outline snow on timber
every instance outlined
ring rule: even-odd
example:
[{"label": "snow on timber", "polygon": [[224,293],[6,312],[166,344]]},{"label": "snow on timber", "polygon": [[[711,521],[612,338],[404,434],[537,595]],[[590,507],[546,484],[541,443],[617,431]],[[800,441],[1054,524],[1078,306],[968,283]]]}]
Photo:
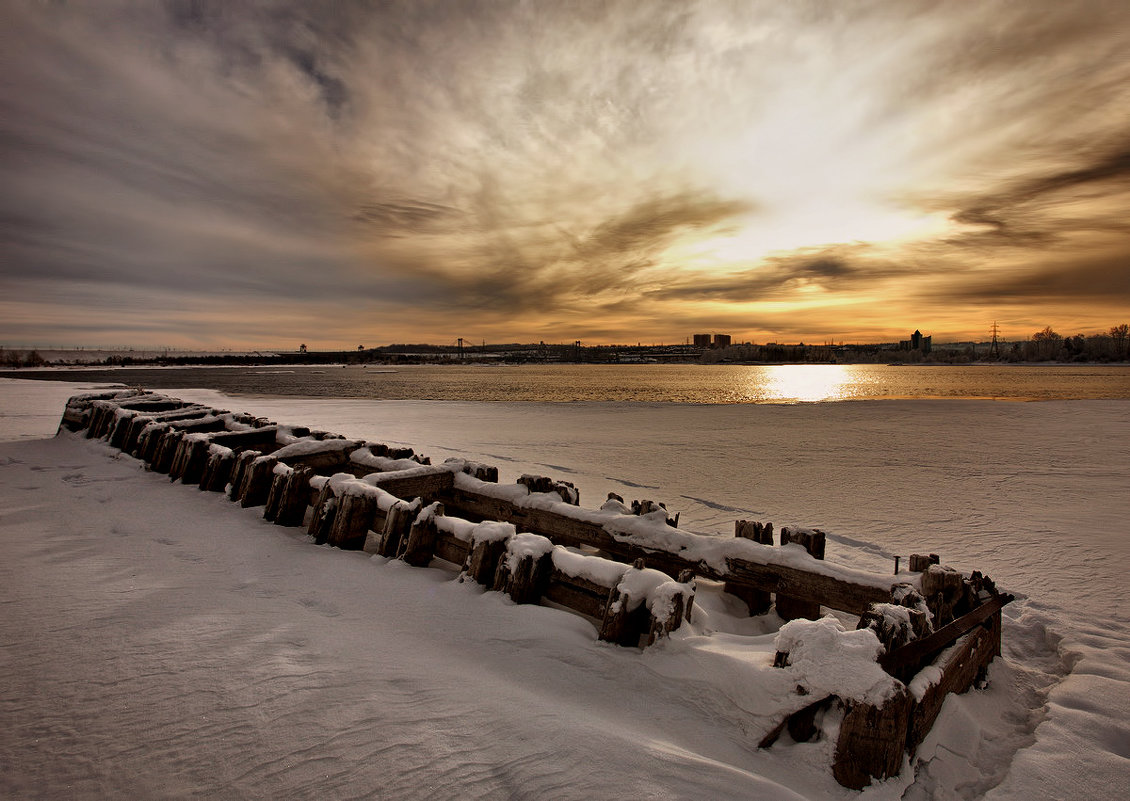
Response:
[{"label": "snow on timber", "polygon": [[0,457],[3,712],[0,716],[0,796],[17,798],[208,797],[557,798],[957,798],[1018,799],[1121,797],[1130,768],[1130,586],[1122,572],[1129,556],[1130,402],[901,401],[803,406],[696,407],[671,404],[501,404],[228,398],[211,391],[169,391],[173,396],[371,441],[410,445],[437,463],[450,455],[501,466],[506,487],[521,473],[565,476],[590,504],[608,493],[665,501],[686,529],[731,536],[734,518],[816,526],[828,532],[829,563],[888,573],[894,556],[933,550],[959,569],[982,569],[1021,599],[1005,608],[1004,657],[992,665],[989,689],[948,699],[938,723],[902,776],[857,794],[838,787],[829,775],[830,741],[754,747],[780,716],[813,700],[795,693],[796,675],[771,667],[779,619],[735,617],[734,600],[700,579],[693,624],[645,652],[597,643],[591,622],[551,608],[518,606],[442,572],[312,545],[300,530],[279,528],[218,495],[167,482],[101,442],[52,435],[74,383],[0,380]]}]

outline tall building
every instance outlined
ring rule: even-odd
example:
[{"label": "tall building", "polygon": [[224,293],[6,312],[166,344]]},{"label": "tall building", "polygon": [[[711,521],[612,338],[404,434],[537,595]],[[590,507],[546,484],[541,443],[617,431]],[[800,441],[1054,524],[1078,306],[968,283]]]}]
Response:
[{"label": "tall building", "polygon": [[924,336],[917,328],[908,340],[904,340],[900,342],[900,350],[920,351],[924,354],[930,353],[932,346],[932,336]]},{"label": "tall building", "polygon": [[711,334],[695,334],[693,337],[693,341],[694,347],[707,348],[711,346]]},{"label": "tall building", "polygon": [[713,346],[716,348],[720,348],[729,347],[731,344],[731,335],[725,334],[714,334]]}]

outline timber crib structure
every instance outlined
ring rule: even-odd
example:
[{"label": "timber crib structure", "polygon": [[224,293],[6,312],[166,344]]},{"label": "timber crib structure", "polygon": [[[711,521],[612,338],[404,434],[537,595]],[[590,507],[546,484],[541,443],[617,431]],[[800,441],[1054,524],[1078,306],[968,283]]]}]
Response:
[{"label": "timber crib structure", "polygon": [[[499,485],[497,468],[460,458],[435,465],[409,448],[361,441],[188,402],[139,389],[116,389],[73,396],[68,402],[59,428],[84,432],[144,461],[150,469],[206,491],[225,492],[243,507],[263,506],[265,518],[283,526],[305,526],[315,542],[399,559],[418,567],[440,559],[459,568],[461,578],[507,594],[517,603],[546,603],[579,613],[595,623],[599,639],[631,648],[652,645],[692,618],[697,580],[719,582],[755,615],[774,609],[782,619],[819,618],[822,607],[859,616],[858,628],[870,628],[884,647],[878,664],[897,681],[897,691],[878,706],[848,698],[811,696],[800,686],[789,701],[794,710],[760,741],[768,749],[786,729],[796,742],[817,736],[816,715],[835,703],[844,709],[832,769],[839,784],[856,789],[897,774],[927,735],[948,693],[963,693],[980,680],[1001,646],[1001,608],[1013,599],[976,571],[968,576],[940,564],[937,555],[911,555],[909,572],[887,577],[824,562],[826,536],[819,530],[782,527],[776,548],[772,523],[737,520],[733,539],[682,531],[663,505],[647,500],[628,503],[612,493],[599,510],[583,509],[572,483],[523,474],[515,485]],[[790,654],[778,652],[774,665],[787,667]]]}]

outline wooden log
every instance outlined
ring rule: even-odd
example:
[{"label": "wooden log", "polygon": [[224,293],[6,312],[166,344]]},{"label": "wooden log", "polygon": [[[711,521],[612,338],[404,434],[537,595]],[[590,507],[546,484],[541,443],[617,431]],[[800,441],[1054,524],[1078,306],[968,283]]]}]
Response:
[{"label": "wooden log", "polygon": [[963,598],[965,593],[964,579],[962,574],[950,568],[932,564],[921,574],[920,585],[921,593],[933,616],[935,627],[953,621],[956,607]]},{"label": "wooden log", "polygon": [[188,440],[185,450],[185,455],[179,478],[183,484],[194,485],[199,485],[203,477],[204,470],[208,462],[211,440],[206,438]]},{"label": "wooden log", "polygon": [[378,536],[374,531],[367,537],[364,551],[378,555],[393,558],[400,552],[402,544],[409,534],[412,523],[422,506],[421,499],[416,499],[410,503],[402,500],[392,505],[386,513],[383,527]]},{"label": "wooden log", "polygon": [[246,468],[239,497],[241,506],[247,508],[254,506],[265,505],[273,479],[273,472],[277,462],[271,455],[264,455],[253,460]]},{"label": "wooden log", "polygon": [[[769,592],[736,583],[728,580],[723,587],[724,591],[742,600],[745,604],[750,615],[760,615],[768,612],[772,605],[772,598]],[[735,537],[748,539],[770,547],[773,543],[772,536],[773,528],[772,523],[765,525],[757,521],[737,520],[735,524]]]},{"label": "wooden log", "polygon": [[598,584],[582,577],[568,575],[553,567],[543,596],[544,600],[555,603],[594,619],[599,622],[603,621],[612,598],[613,588]]},{"label": "wooden log", "polygon": [[444,560],[461,568],[465,566],[470,553],[470,543],[441,531],[436,536],[434,557]]},{"label": "wooden log", "polygon": [[167,474],[171,467],[177,449],[185,434],[181,430],[169,428],[161,433],[154,454],[150,467],[155,472]]},{"label": "wooden log", "polygon": [[374,485],[401,499],[420,497],[429,502],[440,498],[450,493],[454,486],[454,473],[440,465],[426,470],[421,468],[405,475],[401,471],[384,474],[376,473],[368,475],[367,480]]},{"label": "wooden log", "polygon": [[112,416],[118,407],[115,402],[108,400],[97,400],[92,405],[90,418],[85,434],[86,438],[98,438],[104,436],[108,418]]},{"label": "wooden log", "polygon": [[308,534],[314,539],[315,544],[323,544],[327,542],[337,513],[338,499],[332,485],[327,481],[323,486],[315,503],[308,530]]},{"label": "wooden log", "polygon": [[875,779],[881,780],[897,775],[902,766],[906,749],[906,738],[913,700],[906,688],[900,686],[896,693],[879,706],[858,702],[845,702],[846,712],[840,728],[833,761],[833,774],[838,783],[850,789],[861,790]]},{"label": "wooden log", "polygon": [[124,450],[123,446],[124,444],[133,419],[141,413],[134,410],[130,410],[120,416],[116,415],[111,429],[108,438],[110,445],[120,450]]},{"label": "wooden log", "polygon": [[263,427],[237,431],[221,431],[214,434],[212,438],[212,443],[240,451],[252,449],[258,451],[262,454],[267,454],[277,450],[279,446],[277,442],[278,428],[277,424]]},{"label": "wooden log", "polygon": [[923,638],[914,640],[902,647],[880,656],[878,662],[887,672],[892,674],[908,665],[914,667],[914,672],[941,650],[949,646],[959,637],[984,622],[1015,598],[1011,595],[1003,593],[993,597],[971,612],[938,629],[934,633]]},{"label": "wooden log", "polygon": [[517,479],[517,483],[525,486],[530,493],[556,493],[564,502],[575,506],[579,505],[579,492],[572,482],[556,480],[549,477],[524,474]]},{"label": "wooden log", "polygon": [[470,579],[485,587],[493,587],[495,578],[495,573],[499,560],[506,551],[506,539],[491,539],[474,542],[469,558],[466,573]]},{"label": "wooden log", "polygon": [[177,480],[181,475],[187,456],[186,457],[187,450],[191,444],[192,440],[188,439],[187,435],[180,438],[177,444],[169,467],[168,474],[171,482]]},{"label": "wooden log", "polygon": [[231,474],[229,498],[233,501],[238,501],[242,494],[244,481],[251,463],[263,454],[257,450],[246,450],[236,455]]},{"label": "wooden log", "polygon": [[940,560],[937,554],[926,555],[920,554],[911,554],[909,558],[908,569],[912,572],[923,572],[932,564],[939,564]]},{"label": "wooden log", "polygon": [[357,550],[362,548],[371,525],[378,500],[373,494],[344,492],[338,498],[337,510],[328,534],[328,543],[339,548]]},{"label": "wooden log", "polygon": [[758,748],[767,748],[774,744],[782,732],[787,730],[794,741],[798,743],[811,741],[820,731],[815,724],[816,717],[819,712],[826,709],[837,700],[835,696],[829,695],[815,701],[784,717],[780,723],[766,734],[759,743]]},{"label": "wooden log", "polygon": [[277,525],[295,527],[303,525],[306,513],[309,506],[310,488],[310,480],[315,474],[313,469],[304,466],[294,467],[288,475],[281,490],[276,515],[274,521]]},{"label": "wooden log", "polygon": [[272,477],[271,484],[264,507],[263,516],[267,521],[275,522],[277,516],[285,483],[289,477],[290,471],[284,473],[276,470]]},{"label": "wooden log", "polygon": [[681,626],[684,620],[690,621],[695,592],[693,581],[693,575],[686,574],[679,577],[678,583],[686,587],[672,596],[669,609],[659,609],[654,604],[648,608],[647,645],[650,646],[659,640],[667,637]]},{"label": "wooden log", "polygon": [[782,565],[766,565],[728,557],[726,570],[717,570],[705,562],[689,560],[678,555],[619,541],[599,524],[571,517],[549,510],[517,506],[510,501],[459,488],[454,488],[440,496],[448,510],[470,520],[496,520],[513,523],[519,530],[533,532],[547,537],[557,544],[569,547],[589,546],[614,556],[617,560],[628,562],[643,558],[647,567],[660,570],[673,577],[688,569],[699,576],[742,584],[769,592],[783,592],[799,597],[809,597],[830,608],[861,615],[872,602],[890,601],[890,590],[825,576]]},{"label": "wooden log", "polygon": [[405,541],[402,557],[405,562],[415,567],[425,567],[430,563],[435,554],[436,543],[438,532],[435,517],[443,517],[444,509],[441,503],[435,502],[423,509],[417,516],[410,528],[409,535]]},{"label": "wooden log", "polygon": [[819,599],[820,605],[856,614],[863,614],[872,603],[890,602],[891,598],[891,589],[855,583],[782,565],[765,565],[734,558],[726,558],[730,581],[741,581],[763,590],[800,598]]},{"label": "wooden log", "polygon": [[941,676],[937,681],[929,683],[920,699],[914,706],[911,716],[907,738],[907,745],[912,757],[929,732],[940,711],[946,696],[950,693],[963,693],[969,689],[995,656],[998,650],[1001,624],[1001,614],[999,609],[980,625],[960,637],[954,645],[940,656],[933,666],[941,670]]},{"label": "wooden log", "polygon": [[159,423],[144,427],[139,436],[139,444],[137,450],[138,457],[151,466],[156,456],[165,433],[171,429],[171,423]]},{"label": "wooden log", "polygon": [[[801,618],[815,620],[820,618],[820,602],[808,596],[799,596],[778,592],[776,596],[776,609],[778,616],[787,621]],[[825,552],[825,533],[818,530],[808,531],[783,526],[781,533],[781,545],[798,544],[816,559],[823,560]]]},{"label": "wooden log", "polygon": [[349,453],[359,448],[364,444],[359,440],[334,439],[323,440],[316,450],[310,450],[306,440],[284,446],[274,453],[280,462],[292,466],[308,466],[319,472],[337,472],[337,468],[349,464]]},{"label": "wooden log", "polygon": [[179,409],[156,413],[141,413],[129,418],[129,426],[121,447],[123,451],[136,455],[141,455],[139,450],[141,434],[145,427],[151,423],[167,422],[171,423],[180,420],[197,419],[214,414],[216,410],[207,407],[195,405],[190,405]]},{"label": "wooden log", "polygon": [[641,599],[633,599],[618,587],[612,589],[605,614],[598,631],[598,639],[628,647],[638,647],[642,636],[649,630],[649,618],[648,611]]},{"label": "wooden log", "polygon": [[[539,602],[546,589],[552,570],[552,553],[548,550],[542,553],[523,553],[519,555],[508,553],[504,555],[496,572],[496,589],[503,589],[516,604],[535,604]],[[500,588],[498,584],[500,579],[505,581],[504,587]]]},{"label": "wooden log", "polygon": [[234,452],[226,449],[210,450],[207,462],[200,481],[200,487],[202,491],[223,492],[226,488],[231,476],[236,459]]}]

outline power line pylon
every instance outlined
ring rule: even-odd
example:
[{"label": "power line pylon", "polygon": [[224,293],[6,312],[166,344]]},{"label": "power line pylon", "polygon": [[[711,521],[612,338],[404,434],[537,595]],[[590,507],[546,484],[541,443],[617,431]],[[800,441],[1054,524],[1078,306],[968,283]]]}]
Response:
[{"label": "power line pylon", "polygon": [[999,358],[1000,356],[998,341],[999,326],[995,320],[991,327],[992,340],[989,352],[989,356],[992,357]]}]

